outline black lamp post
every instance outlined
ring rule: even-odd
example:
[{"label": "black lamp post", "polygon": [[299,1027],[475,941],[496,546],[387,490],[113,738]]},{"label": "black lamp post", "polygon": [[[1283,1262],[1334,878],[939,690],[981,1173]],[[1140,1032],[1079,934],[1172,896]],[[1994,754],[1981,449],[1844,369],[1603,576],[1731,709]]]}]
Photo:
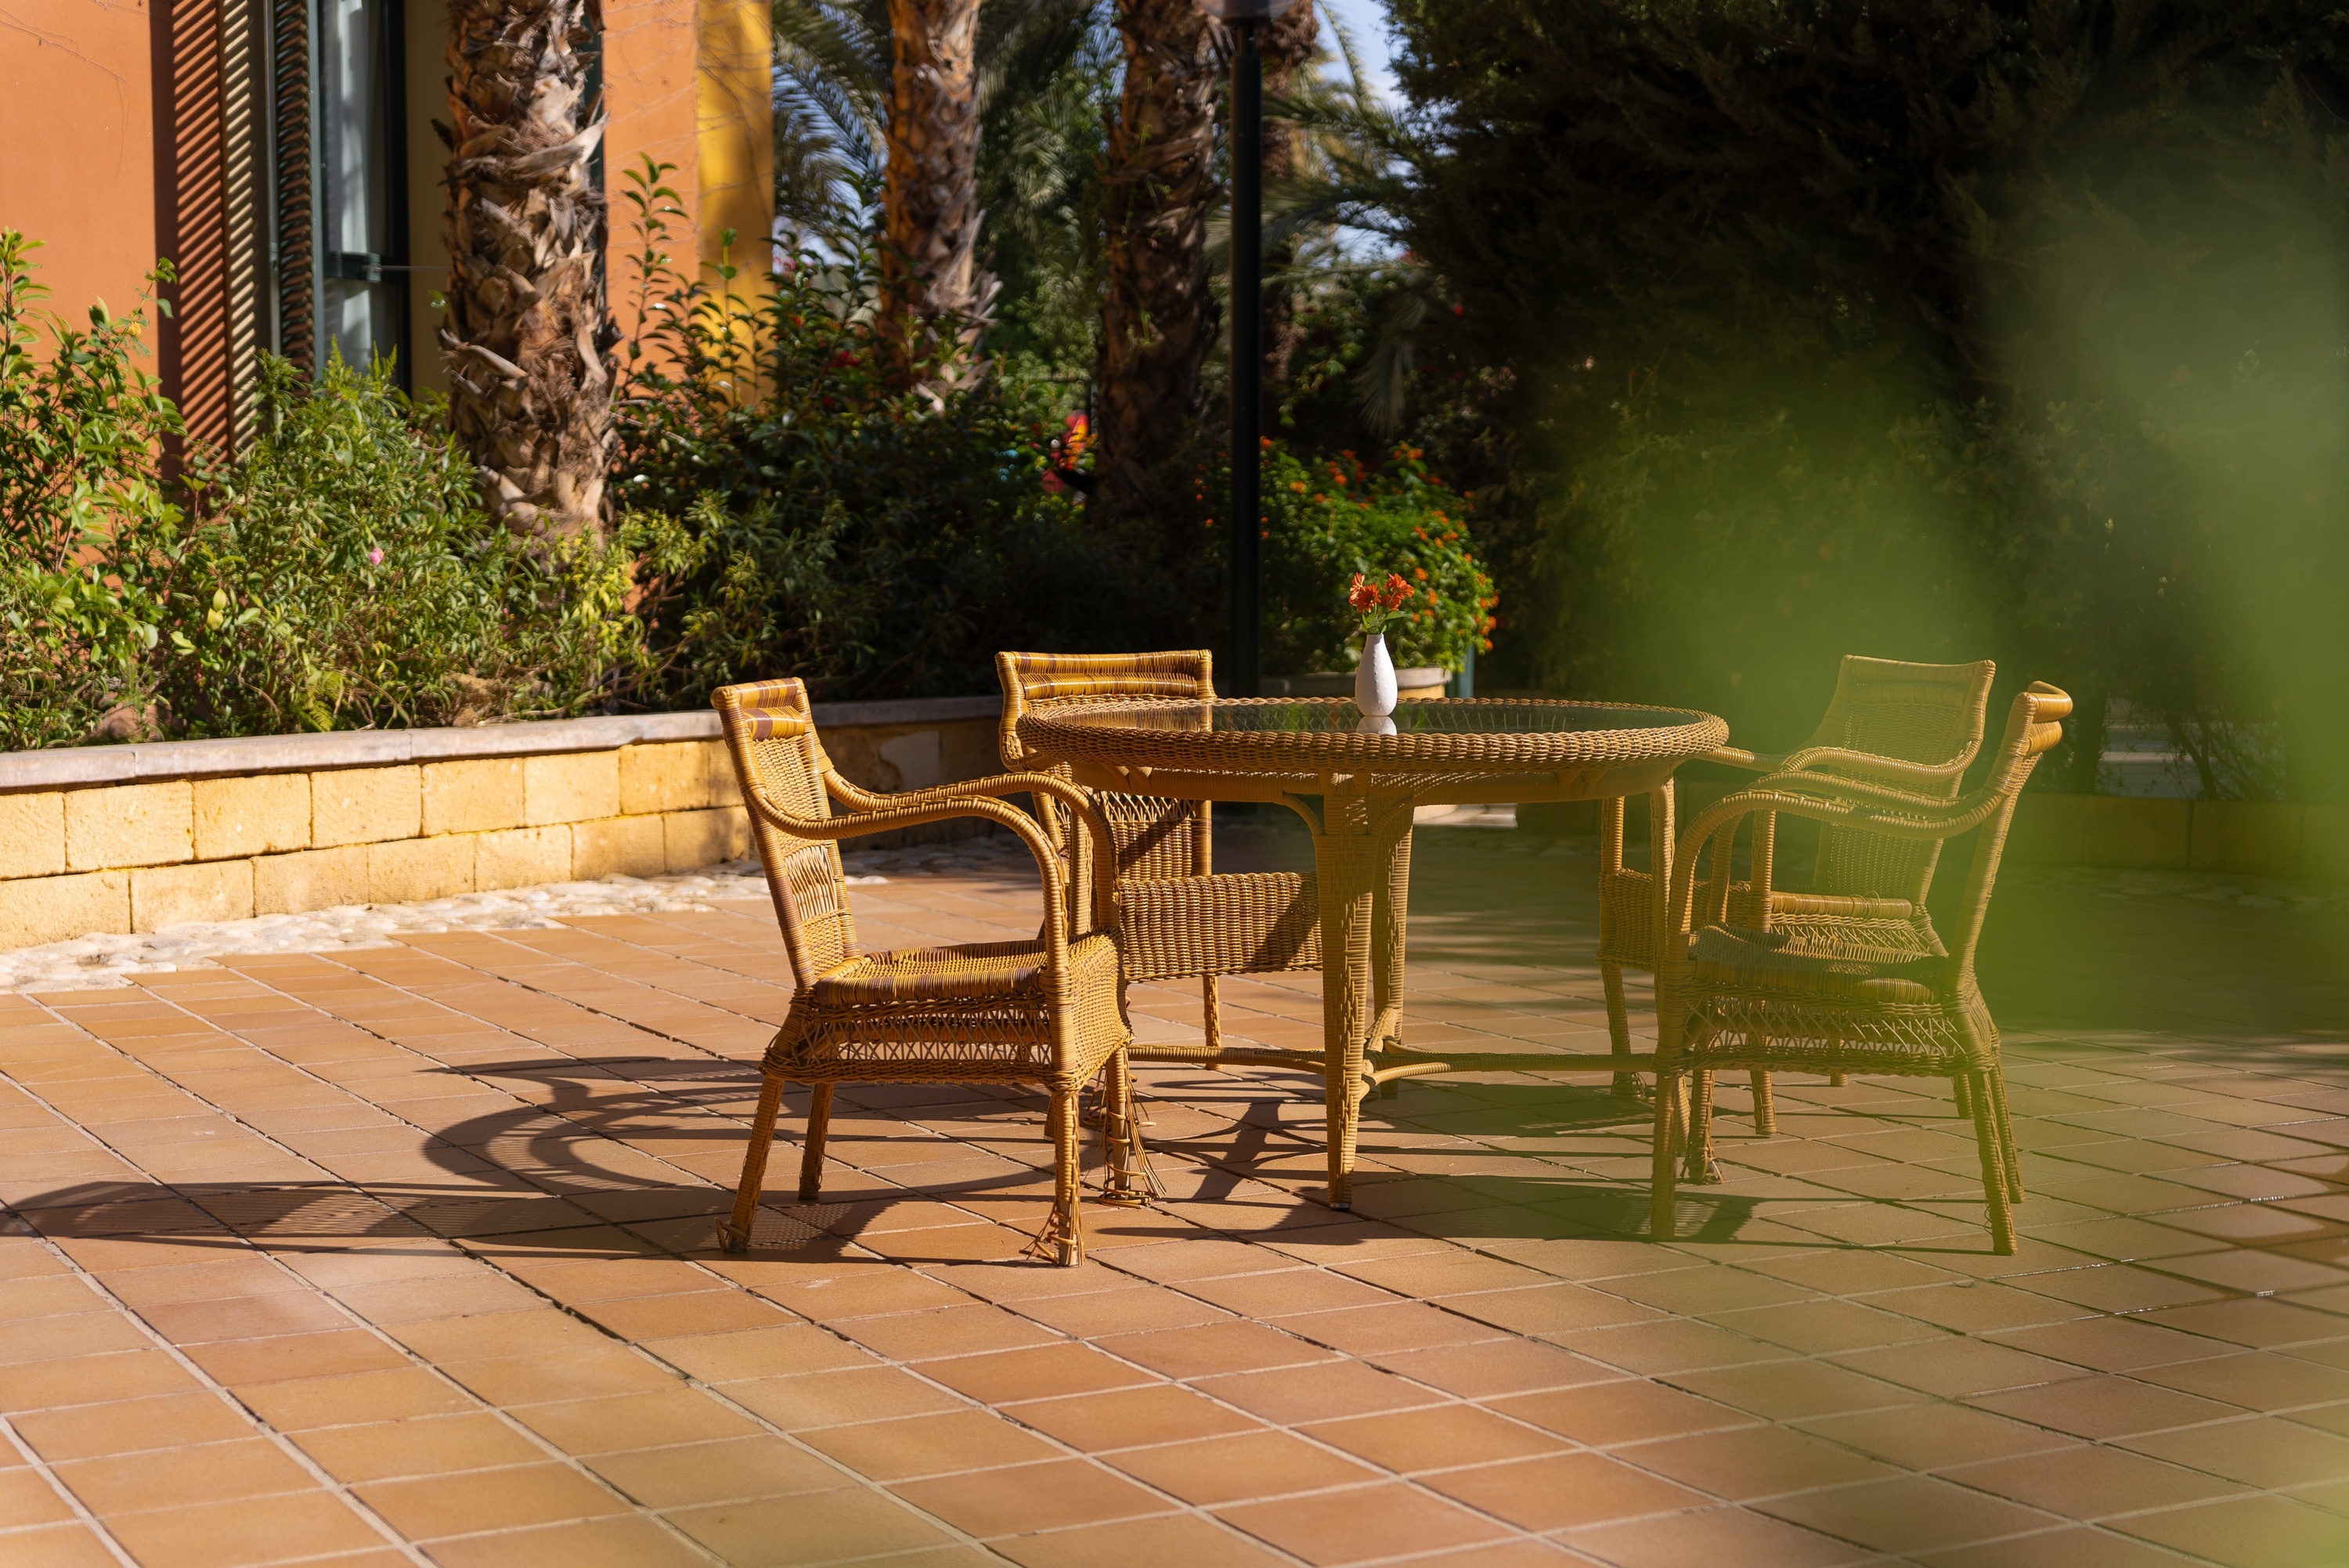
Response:
[{"label": "black lamp post", "polygon": [[1259,470],[1261,418],[1262,77],[1257,28],[1286,10],[1290,0],[1198,0],[1205,11],[1226,23],[1232,36],[1230,257],[1230,587],[1231,631],[1228,669],[1221,685],[1229,695],[1252,697],[1260,694],[1262,575]]}]

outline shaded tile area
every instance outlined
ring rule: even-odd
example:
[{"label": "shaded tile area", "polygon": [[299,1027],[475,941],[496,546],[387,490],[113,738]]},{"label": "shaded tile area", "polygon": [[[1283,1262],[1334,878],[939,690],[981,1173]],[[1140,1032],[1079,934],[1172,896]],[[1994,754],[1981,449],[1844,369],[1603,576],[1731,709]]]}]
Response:
[{"label": "shaded tile area", "polygon": [[[770,910],[580,918],[564,929],[415,935],[398,946],[150,976],[136,989],[0,998],[0,1563],[2329,1563],[2349,1560],[2349,967],[2334,915],[2130,897],[2021,877],[2003,892],[1982,963],[2006,1043],[2027,1187],[2016,1256],[1988,1253],[1972,1148],[1937,1082],[1778,1083],[1780,1136],[1752,1136],[1744,1084],[1721,1085],[1723,1183],[1686,1190],[1682,1242],[1644,1240],[1649,1112],[1589,1073],[1413,1081],[1369,1102],[1356,1212],[1325,1206],[1319,1090],[1295,1074],[1143,1069],[1163,1202],[1144,1210],[1088,1209],[1090,1258],[1071,1271],[1020,1261],[1050,1202],[1040,1099],[962,1087],[842,1090],[821,1201],[771,1192],[752,1253],[712,1250],[757,1094],[756,1061],[790,996]],[[1490,830],[1429,829],[1416,846],[1407,1035],[1415,1044],[1600,1052],[1606,1037],[1588,847]],[[863,939],[874,945],[1024,936],[1037,920],[1033,874],[1016,858],[855,890]],[[1317,976],[1226,981],[1226,1032],[1269,1045],[1319,1043]],[[1199,1037],[1195,988],[1136,986],[1132,1009],[1146,1041]],[[1235,817],[1219,864],[1295,863],[1296,841]]]}]

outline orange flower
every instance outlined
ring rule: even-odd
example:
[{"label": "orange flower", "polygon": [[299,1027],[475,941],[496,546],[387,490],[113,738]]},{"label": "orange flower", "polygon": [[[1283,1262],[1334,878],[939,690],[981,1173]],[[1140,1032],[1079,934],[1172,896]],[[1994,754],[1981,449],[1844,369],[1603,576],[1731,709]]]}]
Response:
[{"label": "orange flower", "polygon": [[1348,593],[1348,603],[1355,611],[1366,613],[1378,606],[1378,592],[1367,580],[1363,574],[1356,573]]}]

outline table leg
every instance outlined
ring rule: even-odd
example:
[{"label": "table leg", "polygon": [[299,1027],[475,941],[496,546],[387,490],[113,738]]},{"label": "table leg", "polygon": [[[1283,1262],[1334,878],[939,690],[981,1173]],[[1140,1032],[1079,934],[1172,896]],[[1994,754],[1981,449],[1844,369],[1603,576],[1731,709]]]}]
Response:
[{"label": "table leg", "polygon": [[[1374,891],[1372,923],[1373,1010],[1372,1036],[1367,1047],[1371,1067],[1377,1067],[1376,1057],[1390,1043],[1400,1046],[1400,1015],[1406,954],[1408,899],[1412,836],[1407,827],[1395,840],[1387,858],[1385,872]],[[1399,1088],[1392,1081],[1381,1086],[1382,1097],[1392,1097]]]},{"label": "table leg", "polygon": [[1321,918],[1326,1129],[1330,1202],[1337,1209],[1350,1209],[1352,1175],[1359,1141],[1360,1107],[1367,1088],[1365,1057],[1381,1013],[1400,1008],[1402,910],[1392,911],[1393,929],[1389,941],[1375,940],[1381,887],[1392,895],[1397,875],[1407,879],[1408,859],[1399,841],[1410,831],[1410,799],[1332,792],[1324,795],[1312,823]]}]

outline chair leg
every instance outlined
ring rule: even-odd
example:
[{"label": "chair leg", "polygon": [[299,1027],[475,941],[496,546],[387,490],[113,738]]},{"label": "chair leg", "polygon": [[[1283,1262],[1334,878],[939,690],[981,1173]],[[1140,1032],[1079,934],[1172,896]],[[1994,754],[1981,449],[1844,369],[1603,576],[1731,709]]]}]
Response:
[{"label": "chair leg", "polygon": [[[1602,958],[1599,963],[1607,1008],[1611,1052],[1619,1057],[1630,1055],[1630,1043],[1621,963]],[[1612,1077],[1611,1092],[1615,1098],[1630,1099],[1639,1097],[1639,1077],[1635,1072],[1619,1071]]]},{"label": "chair leg", "polygon": [[1961,1076],[1952,1079],[1954,1108],[1957,1118],[1971,1120],[1971,1090],[1967,1078]]},{"label": "chair leg", "polygon": [[1214,975],[1202,975],[1203,1011],[1205,1043],[1210,1052],[1219,1052],[1223,1047],[1220,1012],[1219,977]]},{"label": "chair leg", "polygon": [[730,1222],[721,1228],[720,1243],[726,1251],[746,1252],[750,1243],[757,1207],[782,1098],[784,1079],[770,1074],[763,1080],[761,1099],[755,1114],[740,1181]]},{"label": "chair leg", "polygon": [[1163,1191],[1153,1170],[1142,1135],[1131,1064],[1122,1051],[1107,1064],[1105,1143],[1108,1169],[1102,1202],[1117,1206],[1140,1206]]},{"label": "chair leg", "polygon": [[1762,1069],[1752,1069],[1749,1075],[1754,1104],[1753,1119],[1755,1133],[1761,1137],[1773,1137],[1776,1132],[1774,1088],[1770,1073]]},{"label": "chair leg", "polygon": [[2008,1202],[2007,1176],[1986,1075],[1974,1073],[1970,1086],[1989,1222],[1994,1251],[2000,1255],[2012,1255],[2016,1247]]},{"label": "chair leg", "polygon": [[1829,1073],[1827,1080],[1829,1087],[1838,1088],[1847,1087],[1849,1081],[1849,1074],[1842,1072]]},{"label": "chair leg", "polygon": [[1679,1073],[1661,1069],[1657,1076],[1654,1097],[1655,1105],[1651,1187],[1651,1240],[1667,1243],[1674,1238],[1675,1192],[1679,1134],[1681,1128],[1682,1086]]},{"label": "chair leg", "polygon": [[830,1082],[812,1085],[798,1191],[799,1200],[803,1202],[814,1202],[820,1193],[823,1166],[834,1088]]},{"label": "chair leg", "polygon": [[1054,1085],[1049,1119],[1055,1152],[1055,1200],[1053,1212],[1038,1242],[1038,1246],[1061,1266],[1072,1266],[1082,1260],[1080,1154],[1078,1135],[1077,1085]]},{"label": "chair leg", "polygon": [[2008,1196],[2011,1202],[2019,1203],[2024,1201],[2025,1195],[2020,1170],[2019,1149],[2014,1135],[2002,1069],[1994,1065],[1982,1075],[1983,1084],[1989,1091],[2006,1173]]},{"label": "chair leg", "polygon": [[1683,1180],[1692,1185],[1718,1183],[1722,1180],[1714,1152],[1713,1132],[1715,1073],[1710,1069],[1697,1069],[1689,1078],[1690,1102]]}]

